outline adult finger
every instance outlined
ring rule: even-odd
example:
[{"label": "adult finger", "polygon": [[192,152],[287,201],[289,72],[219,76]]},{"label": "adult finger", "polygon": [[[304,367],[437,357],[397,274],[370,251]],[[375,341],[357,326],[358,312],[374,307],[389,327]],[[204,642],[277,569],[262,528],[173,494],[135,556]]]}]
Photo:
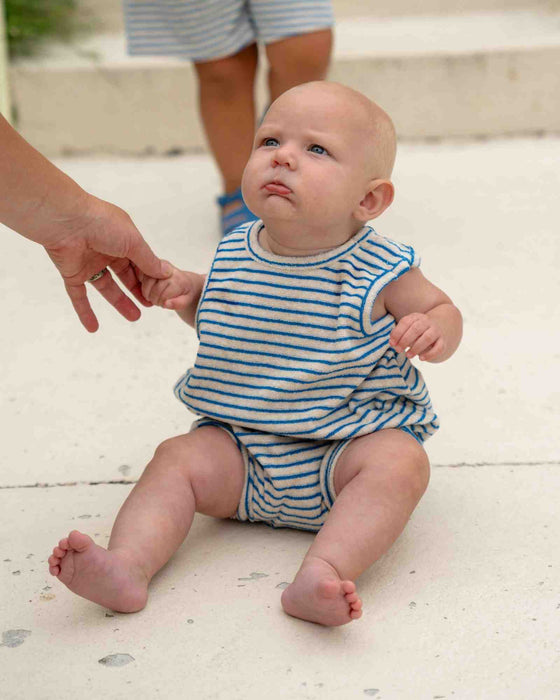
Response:
[{"label": "adult finger", "polygon": [[162,260],[155,255],[149,246],[138,232],[133,238],[128,251],[128,258],[146,275],[159,279],[165,279],[172,275],[172,269],[167,261]]},{"label": "adult finger", "polygon": [[108,269],[103,276],[97,280],[91,283],[102,296],[128,321],[135,321],[139,319],[141,315],[140,311],[130,298],[123,292],[113,279]]},{"label": "adult finger", "polygon": [[129,261],[124,259],[116,261],[111,265],[111,269],[115,272],[122,283],[133,295],[141,304],[150,308],[153,304],[146,299],[142,291],[142,273]]},{"label": "adult finger", "polygon": [[65,287],[74,309],[82,324],[88,332],[92,333],[97,331],[99,327],[98,321],[92,309],[88,299],[85,284],[77,285],[70,285],[65,282]]}]

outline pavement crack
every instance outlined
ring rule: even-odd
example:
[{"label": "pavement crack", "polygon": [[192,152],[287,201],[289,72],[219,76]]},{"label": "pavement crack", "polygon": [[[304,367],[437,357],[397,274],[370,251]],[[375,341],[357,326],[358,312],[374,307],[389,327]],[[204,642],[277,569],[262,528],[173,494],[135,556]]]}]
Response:
[{"label": "pavement crack", "polygon": [[[61,482],[38,482],[26,484],[0,485],[0,490],[32,489],[39,488],[59,488],[79,486],[122,485],[134,485],[138,480],[124,479],[109,479],[107,480],[88,480]],[[477,462],[438,463],[432,464],[432,468],[449,468],[453,469],[470,468],[515,467],[534,467],[555,466],[560,467],[560,460],[546,460],[542,461],[511,461],[489,462],[482,461]]]},{"label": "pavement crack", "polygon": [[432,464],[432,468],[479,468],[486,467],[509,466],[515,467],[530,466],[560,466],[560,460],[546,460],[542,461],[511,461],[489,462],[482,461],[480,462],[462,462],[454,463]]},{"label": "pavement crack", "polygon": [[114,485],[134,485],[137,480],[119,479],[113,480],[103,480],[89,481],[85,480],[81,481],[59,482],[38,482],[31,484],[0,485],[0,490],[21,489],[48,488],[83,486]]}]

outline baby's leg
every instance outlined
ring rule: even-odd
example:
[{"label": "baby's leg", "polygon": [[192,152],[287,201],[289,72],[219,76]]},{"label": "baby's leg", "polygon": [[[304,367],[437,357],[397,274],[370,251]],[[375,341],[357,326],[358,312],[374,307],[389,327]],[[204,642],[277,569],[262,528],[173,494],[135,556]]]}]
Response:
[{"label": "baby's leg", "polygon": [[283,592],[282,603],[286,612],[297,617],[327,625],[341,625],[361,616],[361,602],[357,595],[354,580],[388,550],[404,528],[410,516],[426,489],[429,478],[429,464],[425,451],[413,437],[403,431],[390,429],[377,432],[354,440],[341,455],[335,470],[335,489],[338,496],[323,526],[306,555],[293,583]]},{"label": "baby's leg", "polygon": [[90,537],[74,530],[55,547],[49,561],[49,570],[75,593],[106,607],[122,612],[133,612],[143,608],[147,600],[147,587],[154,574],[166,563],[188,534],[196,511],[216,517],[230,517],[235,513],[241,496],[245,471],[241,454],[232,440],[222,429],[212,426],[204,426],[191,433],[167,440],[158,447],[153,458],[121,508],[113,527],[108,549],[95,545]]}]

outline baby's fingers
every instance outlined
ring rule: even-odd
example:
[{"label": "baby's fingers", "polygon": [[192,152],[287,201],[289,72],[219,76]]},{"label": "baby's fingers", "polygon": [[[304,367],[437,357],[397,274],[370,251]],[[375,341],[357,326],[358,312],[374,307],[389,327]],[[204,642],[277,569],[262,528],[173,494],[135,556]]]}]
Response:
[{"label": "baby's fingers", "polygon": [[433,328],[429,328],[424,332],[418,338],[410,343],[406,352],[407,358],[411,359],[418,355],[422,360],[424,353],[430,352],[432,347],[436,344],[440,337],[437,331]]},{"label": "baby's fingers", "polygon": [[400,352],[406,348],[407,346],[403,344],[403,339],[405,335],[408,331],[412,322],[409,318],[404,318],[398,323],[392,331],[389,337],[390,345]]},{"label": "baby's fingers", "polygon": [[176,311],[182,310],[188,307],[191,301],[192,294],[188,293],[167,300],[163,304],[164,308]]},{"label": "baby's fingers", "polygon": [[423,334],[426,330],[427,324],[425,316],[418,314],[411,314],[402,318],[392,332],[390,336],[390,344],[394,347],[397,352],[402,352],[413,345]]},{"label": "baby's fingers", "polygon": [[419,354],[419,359],[423,361],[431,361],[435,359],[442,353],[445,348],[444,340],[440,338],[424,351]]},{"label": "baby's fingers", "polygon": [[145,276],[144,275],[141,284],[141,288],[142,294],[146,300],[147,300],[151,303],[157,303],[154,297],[154,288],[159,280]]}]

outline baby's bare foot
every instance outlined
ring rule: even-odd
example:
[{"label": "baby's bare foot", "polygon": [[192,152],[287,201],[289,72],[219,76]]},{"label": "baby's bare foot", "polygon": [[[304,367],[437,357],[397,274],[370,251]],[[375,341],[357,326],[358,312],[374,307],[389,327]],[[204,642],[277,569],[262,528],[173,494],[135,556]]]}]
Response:
[{"label": "baby's bare foot", "polygon": [[56,546],[48,560],[50,573],[55,576],[73,592],[87,599],[113,610],[121,612],[135,612],[146,606],[148,580],[140,568],[136,565],[121,552],[107,550],[95,544],[89,536],[74,530]]},{"label": "baby's bare foot", "polygon": [[317,558],[311,558],[303,564],[292,584],[284,590],[281,601],[285,612],[292,616],[328,626],[338,626],[359,618],[362,614],[362,602],[356,592],[356,587],[353,581],[342,580],[334,568],[324,560]]}]

